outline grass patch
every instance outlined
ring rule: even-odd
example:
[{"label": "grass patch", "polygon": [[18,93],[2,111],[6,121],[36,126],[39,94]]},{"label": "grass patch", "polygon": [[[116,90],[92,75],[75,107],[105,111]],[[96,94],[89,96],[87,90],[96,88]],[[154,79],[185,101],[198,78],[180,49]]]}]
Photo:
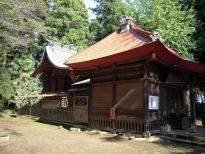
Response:
[{"label": "grass patch", "polygon": [[0,117],[17,117],[17,114],[12,110],[2,110],[4,111],[0,112]]}]

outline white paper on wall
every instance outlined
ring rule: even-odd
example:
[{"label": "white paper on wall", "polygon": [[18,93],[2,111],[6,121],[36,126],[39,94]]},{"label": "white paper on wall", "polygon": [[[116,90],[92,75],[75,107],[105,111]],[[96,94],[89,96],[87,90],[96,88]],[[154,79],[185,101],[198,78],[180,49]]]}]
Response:
[{"label": "white paper on wall", "polygon": [[159,108],[159,98],[160,97],[156,96],[149,95],[149,110],[158,110]]}]

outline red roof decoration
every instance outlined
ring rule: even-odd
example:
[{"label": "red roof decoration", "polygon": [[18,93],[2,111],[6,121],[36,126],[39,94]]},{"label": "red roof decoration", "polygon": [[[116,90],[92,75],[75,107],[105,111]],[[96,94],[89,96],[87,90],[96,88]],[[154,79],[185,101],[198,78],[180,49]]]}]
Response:
[{"label": "red roof decoration", "polygon": [[169,65],[185,70],[193,72],[201,73],[205,73],[205,65],[191,61],[188,59],[182,56],[173,50],[169,48],[163,43],[159,40],[153,40],[150,36],[151,32],[145,31],[138,25],[131,22],[131,27],[130,31],[120,33],[119,30],[114,32],[95,44],[88,48],[72,56],[67,60],[66,64],[70,66],[73,69],[79,70],[92,69],[103,65],[116,64],[120,62],[124,62],[129,60],[142,60],[147,59],[157,61],[161,61]]}]

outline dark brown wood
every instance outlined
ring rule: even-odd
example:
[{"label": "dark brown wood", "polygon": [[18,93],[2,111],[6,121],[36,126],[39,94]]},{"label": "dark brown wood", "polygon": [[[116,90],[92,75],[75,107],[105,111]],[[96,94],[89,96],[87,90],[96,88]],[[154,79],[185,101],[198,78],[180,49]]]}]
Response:
[{"label": "dark brown wood", "polygon": [[[146,133],[150,131],[149,126],[149,112],[148,99],[149,95],[148,88],[149,88],[148,81],[146,80],[144,80],[144,106],[146,110],[145,114],[146,120],[145,127],[145,131],[144,129],[145,133]],[[144,73],[144,77],[145,79],[149,77],[149,64],[147,61],[144,66],[144,71],[145,69]]]},{"label": "dark brown wood", "polygon": [[[146,121],[143,119],[128,119],[130,118],[125,119],[119,118],[112,120],[109,119],[109,117],[91,116],[89,120],[90,120],[91,127],[106,130],[114,130],[118,132],[122,132],[126,131],[133,132],[143,133],[145,131],[145,127]],[[159,130],[162,123],[162,119],[157,119],[159,120],[153,120],[149,122],[149,130],[152,131]],[[114,122],[114,126],[113,128],[113,124]]]},{"label": "dark brown wood", "polygon": [[190,100],[191,114],[191,120],[192,124],[195,124],[195,102],[196,102],[194,89],[193,85],[190,85],[189,89],[190,87]]}]

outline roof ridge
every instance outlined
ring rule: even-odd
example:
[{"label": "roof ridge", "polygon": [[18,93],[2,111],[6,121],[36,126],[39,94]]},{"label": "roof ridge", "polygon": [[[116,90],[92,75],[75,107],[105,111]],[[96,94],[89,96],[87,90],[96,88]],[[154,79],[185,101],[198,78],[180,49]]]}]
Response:
[{"label": "roof ridge", "polygon": [[141,27],[141,26],[137,24],[132,21],[130,21],[131,25],[131,30],[135,31],[139,33],[145,37],[151,39],[150,34],[152,34],[152,32],[146,30]]}]

